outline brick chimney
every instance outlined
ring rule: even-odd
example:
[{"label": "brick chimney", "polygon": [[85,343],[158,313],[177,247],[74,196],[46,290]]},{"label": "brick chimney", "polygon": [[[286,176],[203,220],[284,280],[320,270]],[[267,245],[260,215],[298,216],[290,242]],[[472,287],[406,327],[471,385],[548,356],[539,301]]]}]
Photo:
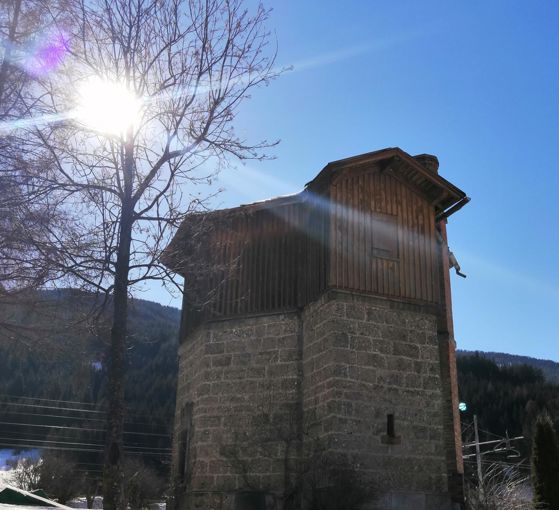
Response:
[{"label": "brick chimney", "polygon": [[422,154],[414,156],[414,159],[424,167],[430,171],[436,174],[438,173],[439,163],[438,159],[436,156],[428,154]]}]

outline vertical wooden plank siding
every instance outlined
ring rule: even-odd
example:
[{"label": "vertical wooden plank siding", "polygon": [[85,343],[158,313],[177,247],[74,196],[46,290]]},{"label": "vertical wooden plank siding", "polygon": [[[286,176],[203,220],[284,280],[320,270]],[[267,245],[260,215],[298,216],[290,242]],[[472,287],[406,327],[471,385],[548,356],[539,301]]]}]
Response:
[{"label": "vertical wooden plank siding", "polygon": [[[331,222],[331,263],[329,277],[329,286],[431,303],[438,303],[437,281],[438,277],[436,269],[434,219],[434,211],[429,202],[413,189],[387,173],[373,171],[351,176],[341,176],[332,186],[331,193],[334,204]],[[373,248],[377,233],[372,230],[371,217],[376,214],[389,215],[396,218],[396,231],[398,251],[396,257],[373,256]]]},{"label": "vertical wooden plank siding", "polygon": [[303,204],[293,204],[272,210],[262,210],[247,214],[240,214],[228,220],[223,228],[216,229],[210,241],[215,251],[216,269],[208,278],[208,286],[212,291],[207,316],[215,318],[233,315],[262,313],[292,309],[300,303],[318,296],[327,285],[328,233],[328,212],[318,209],[314,211]]},{"label": "vertical wooden plank siding", "polygon": [[[433,207],[421,194],[389,173],[372,170],[342,173],[329,188],[328,197],[309,194],[310,200],[245,211],[226,217],[210,236],[208,242],[213,252],[211,258],[216,270],[207,277],[205,285],[210,289],[210,304],[206,309],[205,316],[218,317],[263,313],[292,309],[317,298],[328,286],[429,303],[439,303],[439,288]],[[397,250],[390,246],[378,252],[378,243],[388,234],[377,230],[386,228],[388,233],[394,224]]]}]

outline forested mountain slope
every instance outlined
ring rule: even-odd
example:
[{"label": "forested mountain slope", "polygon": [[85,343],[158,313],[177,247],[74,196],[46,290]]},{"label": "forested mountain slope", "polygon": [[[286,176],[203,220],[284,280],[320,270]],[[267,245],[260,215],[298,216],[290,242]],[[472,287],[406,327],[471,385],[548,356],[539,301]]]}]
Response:
[{"label": "forested mountain slope", "polygon": [[527,364],[504,364],[500,366],[483,353],[467,354],[462,353],[458,358],[458,375],[459,399],[467,404],[467,411],[461,414],[463,431],[468,429],[472,422],[473,414],[477,415],[479,426],[484,432],[481,440],[495,439],[496,435],[504,437],[508,433],[509,437],[524,436],[525,440],[520,443],[519,451],[525,457],[529,455],[534,423],[539,414],[548,413],[555,423],[556,429],[559,424],[559,384],[546,379],[541,369]]},{"label": "forested mountain slope", "polygon": [[[496,352],[482,352],[483,357],[493,360],[498,366],[510,366],[522,364],[525,364],[541,370],[547,380],[559,383],[559,363],[550,360],[533,358],[532,357]],[[474,351],[459,350],[457,354],[460,356],[474,355]]]},{"label": "forested mountain slope", "polygon": [[[105,425],[105,362],[109,325],[105,313],[99,311],[99,301],[95,296],[71,290],[42,293],[40,306],[35,303],[30,309],[23,304],[18,319],[22,326],[11,338],[0,341],[0,448],[43,448],[60,450],[76,457],[89,470],[98,470],[103,446],[103,429]],[[142,454],[153,464],[167,464],[175,400],[177,361],[177,347],[180,313],[177,309],[142,300],[132,299],[130,305],[126,384],[127,417],[125,427],[125,445],[132,455]]]}]

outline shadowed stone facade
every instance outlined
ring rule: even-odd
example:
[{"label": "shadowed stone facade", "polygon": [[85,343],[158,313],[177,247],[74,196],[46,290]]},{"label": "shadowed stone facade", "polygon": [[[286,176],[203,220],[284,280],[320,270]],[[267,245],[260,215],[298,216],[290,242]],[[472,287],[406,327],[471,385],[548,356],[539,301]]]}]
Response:
[{"label": "shadowed stone facade", "polygon": [[[305,451],[304,439],[320,438],[330,454],[362,474],[372,488],[378,508],[411,509],[451,508],[443,426],[444,401],[436,315],[394,303],[333,291],[298,313],[228,320],[205,324],[180,347],[178,404],[193,404],[188,425],[182,421],[179,406],[176,424],[177,438],[185,424],[189,429],[187,477],[188,494],[181,497],[181,508],[234,509],[234,494],[240,490],[262,491],[275,501],[273,508],[282,508],[284,489],[299,474],[287,464]],[[394,415],[396,438],[386,438],[388,414]]]},{"label": "shadowed stone facade", "polygon": [[[443,208],[432,207],[421,189],[409,201],[423,219],[418,220],[397,201],[391,206],[388,191],[400,200],[408,191],[401,191],[399,181],[381,175],[385,192],[366,202],[355,199],[353,207],[372,207],[370,214],[358,209],[359,222],[379,228],[395,228],[393,241],[368,239],[367,226],[351,240],[339,225],[340,219],[330,219],[326,216],[290,213],[288,227],[309,217],[315,222],[322,221],[325,227],[314,228],[309,242],[298,232],[292,245],[276,233],[275,250],[250,245],[249,227],[227,227],[230,232],[244,231],[237,256],[233,244],[216,244],[217,250],[232,257],[239,268],[228,290],[221,291],[223,307],[215,305],[213,314],[195,317],[185,298],[181,338],[173,462],[174,506],[181,510],[305,510],[314,496],[328,495],[337,482],[332,472],[345,472],[361,492],[360,507],[383,510],[447,510],[460,508],[462,470],[449,279],[445,224],[433,227]],[[372,175],[386,172],[385,158],[394,158],[393,151],[367,160]],[[296,250],[295,266],[281,266],[281,250]],[[377,267],[377,276],[371,276],[369,260],[351,253],[370,253],[370,267]],[[285,291],[285,299],[264,291],[272,280],[274,293]],[[444,188],[446,184],[427,173],[425,179]],[[287,276],[296,283],[292,291],[281,283]],[[354,178],[345,166],[337,179]],[[448,199],[443,207],[456,207],[457,199]],[[253,311],[237,312],[252,303],[256,303]],[[318,244],[313,244],[320,232],[327,232]],[[381,213],[374,212],[378,200],[382,200]],[[250,209],[247,221],[260,210]],[[338,188],[336,205],[344,198]],[[246,302],[235,305],[233,295]],[[247,214],[242,207],[232,215]],[[359,187],[368,186],[360,176]],[[323,282],[312,286],[313,277]],[[194,327],[186,324],[194,316]],[[266,239],[261,232],[255,239]]]}]

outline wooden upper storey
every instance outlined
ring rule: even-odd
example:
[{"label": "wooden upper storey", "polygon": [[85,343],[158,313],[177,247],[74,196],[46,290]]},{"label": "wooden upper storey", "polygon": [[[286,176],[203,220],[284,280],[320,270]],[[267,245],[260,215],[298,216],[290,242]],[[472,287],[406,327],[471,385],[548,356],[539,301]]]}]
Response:
[{"label": "wooden upper storey", "polygon": [[342,289],[425,304],[439,304],[439,258],[437,245],[436,222],[468,200],[463,192],[438,175],[436,157],[425,155],[412,157],[396,147],[330,163],[298,194],[225,210],[193,215],[185,221],[165,253],[164,260],[168,266],[185,277],[185,320],[191,328],[204,319],[275,312],[299,308],[315,299],[328,288]]}]

